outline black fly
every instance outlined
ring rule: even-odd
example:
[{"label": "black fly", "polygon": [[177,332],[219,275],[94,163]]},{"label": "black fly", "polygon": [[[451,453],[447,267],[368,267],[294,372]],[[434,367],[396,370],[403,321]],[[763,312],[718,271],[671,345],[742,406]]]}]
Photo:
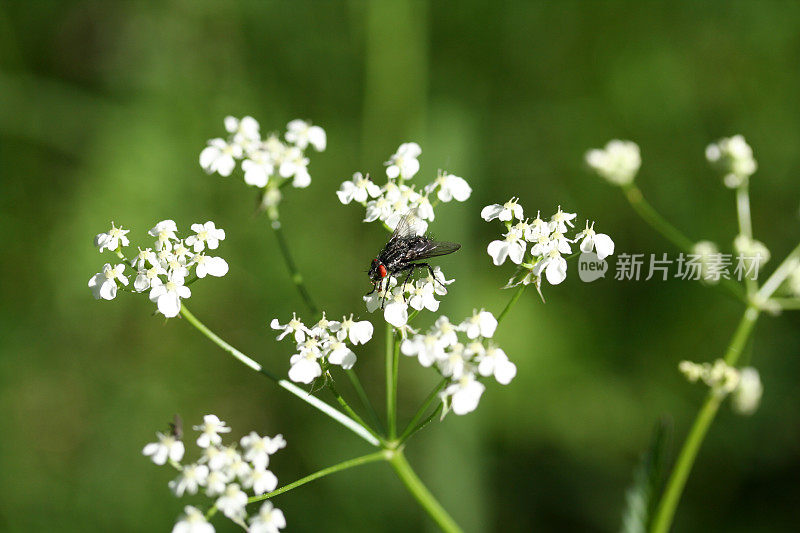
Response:
[{"label": "black fly", "polygon": [[[377,257],[373,259],[368,274],[374,286],[370,294],[378,290],[384,279],[402,272],[408,272],[403,283],[403,289],[416,268],[426,268],[435,281],[434,270],[428,262],[416,262],[433,257],[447,255],[460,249],[461,244],[450,242],[438,242],[424,235],[418,235],[413,227],[416,217],[410,212],[402,217],[389,240]],[[384,292],[384,303],[386,295]]]}]

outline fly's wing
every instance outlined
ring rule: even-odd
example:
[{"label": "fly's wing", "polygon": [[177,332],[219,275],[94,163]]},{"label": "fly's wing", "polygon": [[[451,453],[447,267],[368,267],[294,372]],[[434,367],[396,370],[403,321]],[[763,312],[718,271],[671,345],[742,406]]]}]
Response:
[{"label": "fly's wing", "polygon": [[416,236],[419,234],[417,230],[419,220],[413,211],[409,211],[403,215],[402,215],[396,226],[394,231],[389,240],[390,242],[399,239],[404,239]]},{"label": "fly's wing", "polygon": [[413,256],[412,261],[416,261],[439,256],[447,255],[460,249],[461,245],[457,243],[444,241],[426,241],[413,250]]}]

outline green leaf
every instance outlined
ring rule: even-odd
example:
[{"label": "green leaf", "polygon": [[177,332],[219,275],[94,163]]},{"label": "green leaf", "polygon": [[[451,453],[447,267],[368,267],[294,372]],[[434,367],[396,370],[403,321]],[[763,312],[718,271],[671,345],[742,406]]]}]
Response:
[{"label": "green leaf", "polygon": [[626,492],[626,503],[623,511],[621,533],[645,533],[648,529],[656,507],[662,487],[666,461],[671,431],[671,423],[665,419],[661,419],[656,425],[647,451],[643,453],[634,473],[633,483]]}]

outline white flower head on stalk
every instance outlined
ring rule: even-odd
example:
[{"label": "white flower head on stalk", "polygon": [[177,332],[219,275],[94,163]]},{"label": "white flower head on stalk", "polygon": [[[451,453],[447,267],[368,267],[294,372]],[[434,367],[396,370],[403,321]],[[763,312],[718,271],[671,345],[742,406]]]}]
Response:
[{"label": "white flower head on stalk", "polygon": [[129,240],[125,235],[130,232],[120,227],[116,227],[112,221],[112,228],[107,232],[96,235],[95,240],[95,247],[96,245],[101,253],[105,250],[115,251],[122,247],[125,247],[129,245]]},{"label": "white flower head on stalk", "polygon": [[230,176],[236,165],[236,161],[242,157],[243,150],[241,145],[234,143],[230,143],[221,138],[216,138],[208,141],[208,146],[200,153],[199,162],[204,171],[209,174],[217,173],[221,176],[225,177]]},{"label": "white flower head on stalk", "polygon": [[209,221],[204,224],[192,224],[191,229],[196,233],[186,238],[186,244],[193,247],[195,253],[201,252],[207,247],[213,250],[219,247],[219,241],[225,240],[225,231],[216,227],[213,221]]},{"label": "white flower head on stalk", "polygon": [[703,381],[707,385],[717,394],[724,396],[734,391],[740,383],[740,372],[735,368],[728,365],[723,359],[719,359],[712,363],[707,363],[699,364],[688,361],[682,361],[679,365],[679,369],[686,377],[691,382]]},{"label": "white flower head on stalk", "polygon": [[763,386],[758,371],[752,367],[746,367],[739,371],[740,375],[738,384],[736,388],[733,392],[731,398],[734,411],[743,415],[751,415],[756,411],[760,403],[763,392]]},{"label": "white flower head on stalk", "polygon": [[697,256],[701,266],[701,276],[706,283],[711,284],[719,283],[719,279],[710,274],[718,269],[721,265],[722,258],[717,245],[711,241],[703,240],[705,241],[698,241],[694,246],[691,254]]},{"label": "white flower head on stalk", "polygon": [[121,283],[126,287],[129,282],[127,277],[123,275],[125,264],[121,263],[113,266],[107,262],[103,267],[103,271],[96,274],[89,280],[88,285],[92,292],[95,299],[100,299],[111,300],[115,298],[117,293],[117,282]]},{"label": "white flower head on stalk", "polygon": [[514,263],[519,264],[522,262],[527,245],[526,241],[523,238],[523,233],[512,226],[504,236],[504,239],[492,241],[487,248],[487,253],[492,257],[494,265],[502,265],[508,257]]},{"label": "white flower head on stalk", "polygon": [[386,173],[389,178],[394,179],[398,178],[405,179],[410,179],[419,171],[420,165],[417,158],[421,155],[421,148],[416,142],[409,142],[401,144],[397,151],[386,164],[387,166]]},{"label": "white flower head on stalk", "polygon": [[143,454],[150,457],[155,464],[160,465],[164,465],[168,460],[176,462],[180,462],[183,457],[185,450],[183,442],[175,436],[171,434],[164,434],[157,431],[158,442],[147,444],[143,449]]},{"label": "white flower head on stalk", "polygon": [[715,143],[710,144],[706,149],[706,157],[709,162],[724,174],[723,181],[727,188],[736,188],[747,182],[750,176],[756,172],[757,164],[754,158],[752,149],[747,143],[742,135],[736,135],[732,137],[721,139]]},{"label": "white flower head on stalk", "polygon": [[470,197],[472,190],[468,183],[462,178],[446,172],[440,172],[436,180],[424,188],[427,193],[431,193],[438,187],[437,195],[438,199],[444,202],[448,202],[454,199],[460,202],[464,202]]},{"label": "white flower head on stalk", "polygon": [[231,428],[226,426],[225,422],[221,420],[214,414],[204,415],[203,424],[193,427],[202,434],[197,438],[197,445],[201,448],[206,448],[212,445],[219,445],[222,440],[220,433],[227,433],[231,431]]},{"label": "white flower head on stalk", "polygon": [[587,152],[585,156],[586,163],[602,178],[614,185],[622,186],[632,184],[641,164],[641,157],[638,145],[632,141],[610,140],[603,149],[593,149]]},{"label": "white flower head on stalk", "polygon": [[514,217],[518,220],[524,220],[523,208],[518,203],[518,198],[514,197],[504,204],[494,204],[484,207],[481,212],[481,216],[486,222],[496,219],[505,222],[510,222]]},{"label": "white flower head on stalk", "polygon": [[283,512],[279,509],[275,508],[271,502],[267,499],[261,506],[258,514],[250,519],[250,524],[249,533],[279,533],[279,530],[286,527],[286,521]]},{"label": "white flower head on stalk", "polygon": [[352,200],[364,205],[368,198],[378,198],[381,194],[381,188],[373,182],[367,174],[366,178],[360,171],[353,174],[352,180],[343,182],[337,192],[337,196],[342,204],[349,204]]},{"label": "white flower head on stalk", "polygon": [[171,533],[214,533],[215,529],[207,520],[204,514],[198,509],[192,506],[186,506],[183,514],[173,528]]},{"label": "white flower head on stalk", "polygon": [[326,147],[326,134],[322,127],[311,125],[311,123],[300,119],[296,119],[289,122],[287,126],[287,131],[285,135],[286,141],[293,144],[303,150],[310,144],[319,152],[324,151]]},{"label": "white flower head on stalk", "polygon": [[771,257],[770,252],[764,243],[746,236],[747,235],[739,234],[734,240],[734,249],[744,257],[754,258],[757,259],[759,266],[763,266]]},{"label": "white flower head on stalk", "polygon": [[613,241],[608,235],[601,233],[596,233],[594,229],[594,221],[590,227],[587,220],[586,229],[577,235],[575,240],[582,239],[579,247],[582,252],[587,253],[595,250],[599,261],[603,260],[614,253],[615,246]]}]

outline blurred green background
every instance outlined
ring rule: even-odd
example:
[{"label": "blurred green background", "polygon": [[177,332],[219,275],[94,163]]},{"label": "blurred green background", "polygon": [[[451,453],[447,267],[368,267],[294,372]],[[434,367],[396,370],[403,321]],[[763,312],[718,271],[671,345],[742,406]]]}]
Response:
[{"label": "blurred green background", "polygon": [[[691,238],[715,240],[728,250],[737,229],[733,199],[704,161],[704,146],[720,137],[742,132],[753,146],[760,166],[751,186],[755,231],[779,260],[798,240],[800,148],[800,7],[797,3],[511,2],[97,2],[0,2],[0,233],[2,241],[0,364],[0,531],[169,530],[185,504],[167,492],[173,473],[142,458],[141,449],[178,412],[189,426],[210,412],[229,422],[236,438],[250,431],[284,434],[289,444],[270,464],[282,483],[369,450],[362,441],[229,358],[184,322],[154,317],[147,298],[125,295],[112,302],[94,301],[85,283],[103,264],[91,241],[112,220],[125,226],[138,245],[157,220],[173,217],[180,227],[211,219],[229,235],[219,250],[232,266],[228,276],[194,285],[190,308],[208,326],[276,372],[286,373],[291,346],[277,343],[267,321],[305,311],[289,280],[265,218],[254,216],[255,197],[240,179],[204,175],[196,160],[207,139],[223,134],[223,116],[252,114],[270,132],[301,116],[327,129],[328,151],[311,156],[312,187],[289,192],[282,206],[283,225],[312,292],[331,316],[363,311],[361,296],[370,286],[363,272],[386,237],[377,226],[362,224],[363,209],[339,204],[333,192],[357,170],[382,175],[382,163],[403,141],[416,140],[423,147],[421,184],[443,168],[466,178],[475,190],[468,203],[441,205],[432,232],[463,244],[463,251],[440,262],[457,281],[440,309],[456,320],[480,306],[499,313],[511,293],[499,290],[512,270],[493,267],[484,249],[500,228],[479,218],[480,207],[518,195],[527,212],[551,213],[558,204],[593,220],[616,240],[618,252],[675,252],[635,216],[618,191],[585,172],[582,153],[615,137],[637,140],[645,160],[637,181],[650,201]],[[520,370],[510,387],[489,386],[476,413],[432,425],[408,444],[410,462],[467,531],[615,531],[635,463],[660,415],[669,415],[675,427],[673,450],[681,442],[704,395],[703,387],[688,385],[675,368],[681,359],[711,360],[722,354],[742,307],[724,294],[687,281],[582,283],[573,273],[565,284],[546,288],[547,304],[527,292],[496,336]],[[797,315],[762,318],[748,357],[760,369],[766,390],[761,409],[751,418],[737,417],[725,405],[702,449],[676,518],[675,531],[796,531],[800,493],[800,420]],[[275,499],[294,531],[413,531],[434,528],[386,466],[378,463],[327,478]],[[405,357],[401,362],[400,417],[407,420],[436,378]],[[377,403],[382,406],[382,331],[359,354],[358,370]],[[237,530],[220,518],[219,531]]]}]

